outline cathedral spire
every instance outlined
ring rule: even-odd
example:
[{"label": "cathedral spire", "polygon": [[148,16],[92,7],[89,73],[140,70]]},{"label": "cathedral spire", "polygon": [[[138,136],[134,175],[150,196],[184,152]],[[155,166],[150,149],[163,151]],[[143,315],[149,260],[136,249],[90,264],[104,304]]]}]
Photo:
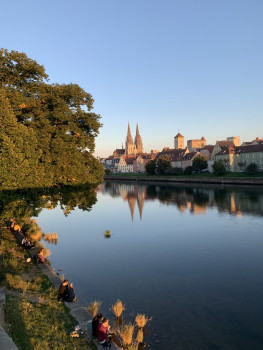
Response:
[{"label": "cathedral spire", "polygon": [[139,131],[138,124],[137,122],[136,131],[136,136],[139,135]]},{"label": "cathedral spire", "polygon": [[136,134],[134,142],[136,148],[138,153],[143,153],[143,148],[142,139],[139,133],[138,123],[137,122],[136,130]]}]

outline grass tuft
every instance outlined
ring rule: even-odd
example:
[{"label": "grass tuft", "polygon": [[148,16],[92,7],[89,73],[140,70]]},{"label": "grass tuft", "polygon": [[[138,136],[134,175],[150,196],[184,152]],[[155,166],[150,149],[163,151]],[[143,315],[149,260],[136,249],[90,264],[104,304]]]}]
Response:
[{"label": "grass tuft", "polygon": [[125,309],[125,307],[120,299],[118,299],[116,303],[112,306],[112,310],[115,316],[118,318],[122,315],[122,313]]},{"label": "grass tuft", "polygon": [[87,309],[92,316],[93,317],[97,314],[101,306],[102,302],[100,301],[98,301],[96,300],[92,302],[88,305]]},{"label": "grass tuft", "polygon": [[111,231],[110,230],[106,230],[104,233],[104,238],[110,238],[111,236]]},{"label": "grass tuft", "polygon": [[130,346],[132,343],[133,339],[134,325],[130,323],[124,325],[118,330],[118,334],[120,335],[122,343],[124,347],[126,346]]},{"label": "grass tuft", "polygon": [[145,327],[147,323],[150,319],[148,318],[143,314],[137,314],[136,319],[135,317],[135,321],[136,323],[138,328],[143,328]]}]

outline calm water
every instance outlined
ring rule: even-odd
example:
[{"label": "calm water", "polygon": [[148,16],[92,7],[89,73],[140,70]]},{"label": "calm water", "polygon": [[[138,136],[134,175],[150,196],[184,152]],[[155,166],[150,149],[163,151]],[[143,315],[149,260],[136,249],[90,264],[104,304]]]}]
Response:
[{"label": "calm water", "polygon": [[[173,185],[137,185],[125,183],[108,182],[97,189],[98,200],[89,213],[76,208],[66,217],[62,209],[43,210],[36,220],[44,232],[58,232],[58,245],[46,244],[52,253],[51,259],[53,267],[57,269],[62,268],[65,276],[74,283],[77,294],[86,305],[95,299],[103,301],[101,312],[114,320],[109,308],[119,298],[126,304],[124,319],[133,321],[137,313],[144,313],[152,318],[147,331],[146,338],[149,349],[186,350],[224,350],[263,349],[263,229],[263,189],[177,187]],[[111,230],[113,236],[109,239],[104,239],[103,232],[107,229]]]}]

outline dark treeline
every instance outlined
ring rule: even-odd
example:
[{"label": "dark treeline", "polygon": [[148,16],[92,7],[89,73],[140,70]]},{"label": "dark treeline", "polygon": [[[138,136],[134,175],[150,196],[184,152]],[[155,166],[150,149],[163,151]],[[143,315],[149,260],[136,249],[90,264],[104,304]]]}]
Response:
[{"label": "dark treeline", "polygon": [[104,172],[103,167],[93,155],[96,137],[102,124],[99,122],[100,116],[92,112],[93,100],[91,95],[75,84],[62,85],[56,84],[48,84],[48,77],[43,66],[28,57],[23,53],[1,49],[0,54],[0,169],[0,188],[9,189],[48,187],[56,185],[70,185],[102,182]]}]

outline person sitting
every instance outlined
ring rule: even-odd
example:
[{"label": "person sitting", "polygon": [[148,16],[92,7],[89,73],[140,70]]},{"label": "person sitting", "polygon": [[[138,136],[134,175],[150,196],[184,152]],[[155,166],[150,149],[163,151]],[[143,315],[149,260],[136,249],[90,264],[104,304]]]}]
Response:
[{"label": "person sitting", "polygon": [[44,255],[44,248],[41,248],[37,255],[37,263],[44,263],[46,259]]},{"label": "person sitting", "polygon": [[35,246],[30,242],[30,239],[25,236],[22,241],[21,243],[26,249],[30,249]]},{"label": "person sitting", "polygon": [[92,334],[95,339],[97,336],[97,331],[98,325],[100,321],[101,319],[102,321],[102,315],[101,313],[97,313],[99,314],[95,315],[92,321]]},{"label": "person sitting", "polygon": [[111,336],[112,336],[109,332],[110,327],[109,325],[109,321],[107,318],[103,318],[102,322],[98,324],[97,334],[97,338],[100,344],[103,345],[104,348],[109,349],[110,349],[111,345]]},{"label": "person sitting", "polygon": [[13,231],[17,233],[21,233],[21,229],[20,225],[16,224],[13,226]]},{"label": "person sitting", "polygon": [[60,286],[58,292],[58,301],[60,301],[65,298],[67,292],[68,286],[68,281],[69,280],[65,279]]},{"label": "person sitting", "polygon": [[73,287],[73,283],[70,283],[68,286],[67,291],[66,289],[65,298],[64,296],[63,300],[69,302],[73,302],[77,300],[77,297],[75,295],[75,291]]}]

